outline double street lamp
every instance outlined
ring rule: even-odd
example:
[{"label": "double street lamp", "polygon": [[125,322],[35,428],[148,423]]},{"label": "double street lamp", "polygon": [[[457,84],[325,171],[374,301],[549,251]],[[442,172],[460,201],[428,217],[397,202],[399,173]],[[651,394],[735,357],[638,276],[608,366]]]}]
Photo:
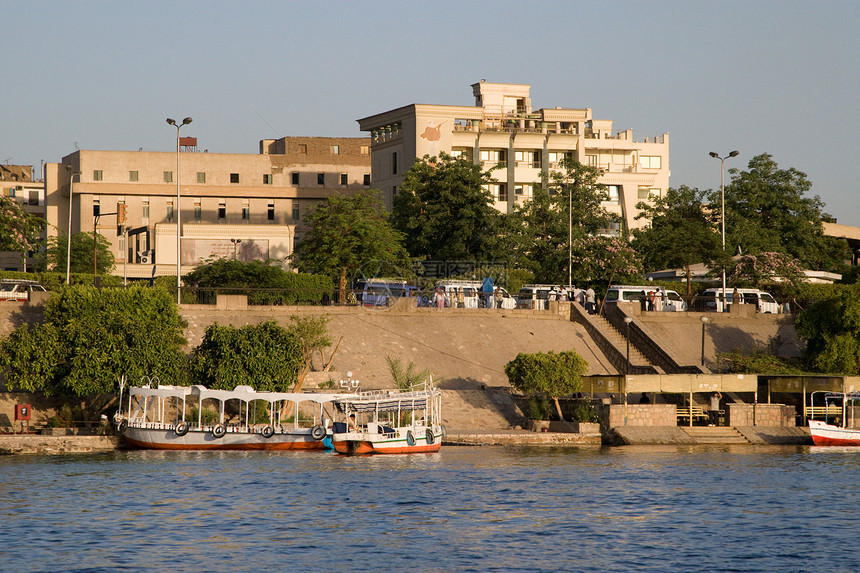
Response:
[{"label": "double street lamp", "polygon": [[167,123],[176,127],[177,131],[176,144],[176,204],[175,209],[177,228],[177,306],[181,301],[181,249],[180,238],[181,234],[180,203],[180,174],[179,170],[180,154],[180,131],[182,126],[192,123],[192,117],[187,117],[182,120],[181,124],[177,124],[176,120],[169,118],[165,119]]},{"label": "double street lamp", "polygon": [[[715,152],[710,152],[709,155],[721,161],[721,222],[722,248],[725,253],[725,238],[726,234],[725,225],[725,197],[724,176],[725,170],[724,168],[725,160],[739,155],[739,151],[735,150],[729,153],[726,157],[721,157]],[[726,311],[726,275],[725,268],[723,265],[722,274],[722,311]]]}]

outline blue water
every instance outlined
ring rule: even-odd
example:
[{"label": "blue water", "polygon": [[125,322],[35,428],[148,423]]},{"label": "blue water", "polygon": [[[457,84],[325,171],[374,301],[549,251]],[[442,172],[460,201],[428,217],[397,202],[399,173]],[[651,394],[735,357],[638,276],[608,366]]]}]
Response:
[{"label": "blue water", "polygon": [[331,453],[155,452],[135,451],[93,455],[43,456],[8,456],[0,458],[0,564],[5,571],[757,571],[860,571],[857,481],[860,476],[860,452],[832,447],[715,447],[541,448],[445,447],[439,454],[348,458]]}]

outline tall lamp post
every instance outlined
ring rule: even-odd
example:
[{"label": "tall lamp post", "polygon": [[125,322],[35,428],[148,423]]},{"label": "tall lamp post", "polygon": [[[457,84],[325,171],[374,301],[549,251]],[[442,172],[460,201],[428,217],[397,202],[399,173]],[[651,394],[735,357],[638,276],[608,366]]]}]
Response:
[{"label": "tall lamp post", "polygon": [[633,321],[632,317],[624,317],[624,322],[626,326],[626,358],[625,375],[629,375],[630,367],[630,325]]},{"label": "tall lamp post", "polygon": [[[739,155],[739,151],[735,150],[729,153],[727,157],[721,157],[715,152],[708,153],[711,157],[719,159],[721,162],[721,222],[722,248],[725,252],[725,205],[724,176],[725,170],[724,168],[725,160]],[[725,268],[722,269],[722,311],[726,311],[726,277]]]},{"label": "tall lamp post", "polygon": [[76,171],[72,166],[67,164],[65,168],[69,171],[70,177],[70,191],[68,223],[67,244],[66,285],[70,285],[70,268],[71,246],[72,220],[73,190],[73,180],[76,175],[80,176],[80,171]]},{"label": "tall lamp post", "polygon": [[180,160],[180,133],[181,127],[192,122],[192,117],[187,117],[182,120],[181,124],[177,124],[175,120],[169,118],[165,119],[167,123],[176,127],[177,131],[176,146],[176,193],[177,199],[175,208],[177,228],[177,306],[181,301],[181,249],[180,238],[181,234],[180,183],[180,174],[179,170]]}]

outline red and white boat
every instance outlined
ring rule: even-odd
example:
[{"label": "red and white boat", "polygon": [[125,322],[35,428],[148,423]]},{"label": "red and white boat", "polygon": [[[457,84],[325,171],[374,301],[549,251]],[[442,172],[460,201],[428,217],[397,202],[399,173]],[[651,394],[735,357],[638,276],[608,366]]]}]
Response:
[{"label": "red and white boat", "polygon": [[808,422],[811,436],[814,444],[820,446],[860,446],[860,392],[828,392],[824,393],[824,406],[815,405],[814,396],[822,392],[813,392],[810,396],[809,417]]},{"label": "red and white boat", "polygon": [[[330,431],[325,420],[325,407],[344,394],[258,392],[249,386],[239,385],[233,391],[214,390],[198,385],[188,387],[163,385],[152,382],[142,386],[129,388],[128,410],[122,413],[122,387],[120,395],[121,408],[114,417],[118,432],[128,445],[140,448],[162,450],[323,450],[330,446]],[[288,417],[282,420],[282,411]]]},{"label": "red and white boat", "polygon": [[431,382],[409,391],[375,391],[361,392],[338,399],[334,403],[344,421],[333,423],[332,446],[337,452],[348,455],[363,454],[402,454],[439,452],[446,431],[441,423],[441,390],[434,388]]}]

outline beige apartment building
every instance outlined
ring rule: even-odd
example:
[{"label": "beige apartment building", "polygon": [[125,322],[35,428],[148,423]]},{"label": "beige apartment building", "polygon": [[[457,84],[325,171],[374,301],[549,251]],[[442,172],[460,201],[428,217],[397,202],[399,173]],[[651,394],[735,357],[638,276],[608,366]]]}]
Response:
[{"label": "beige apartment building", "polygon": [[[572,157],[581,163],[598,167],[604,172],[599,181],[608,187],[609,197],[605,204],[609,211],[620,215],[631,230],[647,223],[635,219],[639,211],[635,206],[639,201],[666,193],[669,183],[669,133],[635,142],[632,130],[613,131],[612,120],[593,119],[591,108],[574,109],[561,107],[533,109],[529,85],[482,82],[472,85],[475,106],[412,104],[357,120],[361,130],[370,133],[373,187],[382,190],[387,208],[391,209],[393,197],[402,181],[403,175],[417,158],[437,155],[441,152],[467,157],[487,170],[499,164],[503,167],[492,172],[496,182],[489,186],[497,209],[510,213],[516,204],[530,199],[534,188],[566,157]],[[606,234],[616,235],[621,229],[605,229]]]},{"label": "beige apartment building", "polygon": [[[45,185],[42,179],[34,180],[31,166],[0,164],[0,192],[4,196],[12,198],[20,204],[24,211],[45,219]],[[0,269],[7,271],[25,271],[32,270],[32,257],[28,253],[4,251],[0,253]]]},{"label": "beige apartment building", "polygon": [[[330,196],[371,188],[369,138],[288,137],[260,142],[260,154],[222,154],[197,151],[195,138],[182,137],[179,158],[179,206],[177,202],[177,152],[79,150],[63,158],[61,163],[46,164],[46,214],[49,237],[67,234],[70,208],[72,233],[97,231],[111,243],[117,265],[113,274],[136,278],[177,274],[177,232],[176,209],[180,209],[181,266],[183,275],[208,258],[235,257],[243,261],[275,259],[289,269],[289,257],[306,230],[302,220],[308,209]],[[125,210],[126,222],[118,227],[117,213]],[[72,198],[70,203],[70,181],[73,174]]]}]

